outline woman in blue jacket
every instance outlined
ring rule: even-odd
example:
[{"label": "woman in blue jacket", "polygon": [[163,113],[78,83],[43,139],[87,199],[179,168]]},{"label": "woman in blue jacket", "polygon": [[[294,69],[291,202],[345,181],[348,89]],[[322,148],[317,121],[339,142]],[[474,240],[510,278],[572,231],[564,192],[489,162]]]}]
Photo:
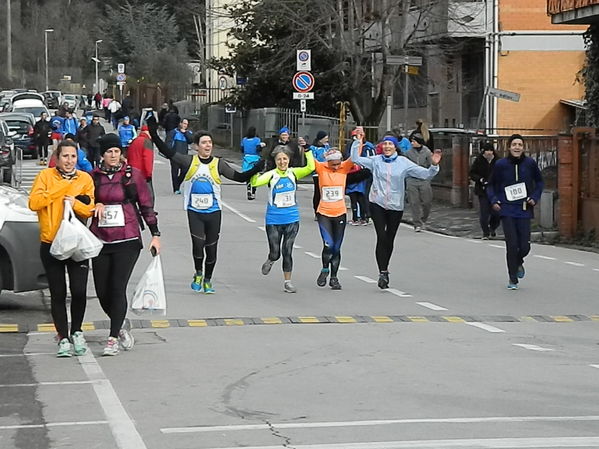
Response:
[{"label": "woman in blue jacket", "polygon": [[544,185],[541,173],[536,161],[524,155],[524,138],[518,134],[514,134],[508,139],[509,155],[496,163],[489,180],[486,191],[493,210],[500,215],[506,243],[506,255],[509,280],[507,288],[511,290],[518,290],[518,281],[525,276],[524,259],[530,251],[530,222],[534,215],[534,207],[540,200]]},{"label": "woman in blue jacket", "polygon": [[[256,127],[250,126],[241,142],[241,150],[243,154],[242,171],[247,171],[253,168],[253,167],[259,160],[261,151],[265,144],[261,141],[260,137],[256,136]],[[255,198],[256,187],[252,187],[248,181],[247,186],[247,200],[254,200]]]},{"label": "woman in blue jacket", "polygon": [[400,157],[397,151],[399,143],[394,136],[384,136],[382,143],[382,154],[372,157],[360,157],[364,139],[364,132],[362,128],[357,128],[351,150],[351,158],[357,164],[372,171],[373,180],[369,195],[370,207],[370,214],[374,225],[377,238],[375,254],[379,271],[378,288],[387,289],[389,285],[389,275],[388,266],[393,250],[394,240],[403,215],[405,192],[405,181],[408,176],[423,179],[431,179],[438,173],[441,156],[440,151],[436,151],[431,158],[432,165],[428,168],[421,167],[404,157]]}]

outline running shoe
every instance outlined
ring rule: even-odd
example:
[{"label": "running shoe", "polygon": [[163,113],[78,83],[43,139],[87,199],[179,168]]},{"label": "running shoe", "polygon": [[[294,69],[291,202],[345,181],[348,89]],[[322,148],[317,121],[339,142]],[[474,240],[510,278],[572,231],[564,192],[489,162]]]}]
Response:
[{"label": "running shoe", "polygon": [[176,195],[181,195],[181,191],[179,190],[175,190],[174,193]]},{"label": "running shoe", "polygon": [[131,350],[133,348],[135,341],[133,336],[129,331],[125,329],[121,329],[119,332],[118,339],[121,346],[125,351]]},{"label": "running shoe", "polygon": [[285,281],[284,286],[284,291],[287,293],[296,293],[297,291],[297,290],[293,284],[292,285],[291,281]]},{"label": "running shoe", "polygon": [[490,236],[491,238],[495,238],[497,236],[496,231],[491,231]]},{"label": "running shoe", "polygon": [[326,284],[327,279],[329,272],[329,270],[327,269],[322,269],[318,277],[316,282],[319,287],[324,287]]},{"label": "running shoe", "polygon": [[272,261],[269,259],[267,259],[263,264],[261,270],[262,274],[264,275],[268,275],[274,263],[274,261]]},{"label": "running shoe", "polygon": [[378,287],[381,289],[387,289],[389,286],[389,273],[387,272],[380,272],[378,282]]},{"label": "running shoe", "polygon": [[360,224],[363,226],[368,226],[370,224],[369,219],[364,219],[362,220],[361,220]]},{"label": "running shoe", "polygon": [[213,294],[215,293],[215,289],[214,289],[210,280],[204,280],[203,287],[204,293],[207,294]]},{"label": "running shoe", "polygon": [[489,240],[489,235],[483,235],[482,238],[482,240]]},{"label": "running shoe", "polygon": [[118,339],[113,337],[109,337],[106,345],[103,351],[103,356],[114,356],[118,355],[120,351],[119,348],[119,341]]},{"label": "running shoe", "polygon": [[525,270],[523,266],[524,265],[519,265],[517,269],[517,276],[520,280],[521,279],[525,277]]},{"label": "running shoe", "polygon": [[83,332],[79,331],[72,334],[72,342],[74,350],[74,354],[77,356],[82,356],[87,352],[88,348],[86,341],[84,337]]},{"label": "running shoe", "polygon": [[507,286],[508,289],[511,290],[517,290],[519,288],[518,283],[515,283],[510,281]]},{"label": "running shoe", "polygon": [[342,288],[340,283],[339,282],[337,277],[331,277],[329,282],[329,286],[330,286],[332,290],[341,290]]},{"label": "running shoe", "polygon": [[72,355],[72,345],[68,338],[65,338],[61,339],[58,345],[57,357],[62,358],[67,357],[71,357]]},{"label": "running shoe", "polygon": [[192,290],[199,292],[203,291],[202,290],[202,288],[203,276],[200,274],[195,274],[192,281],[191,286]]}]

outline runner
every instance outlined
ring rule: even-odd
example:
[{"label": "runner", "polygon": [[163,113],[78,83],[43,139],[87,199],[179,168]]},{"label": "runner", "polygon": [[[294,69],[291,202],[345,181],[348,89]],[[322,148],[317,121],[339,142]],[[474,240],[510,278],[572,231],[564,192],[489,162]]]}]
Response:
[{"label": "runner", "polygon": [[326,162],[316,162],[316,172],[319,178],[320,200],[316,212],[320,233],[323,241],[322,260],[322,268],[317,280],[318,287],[324,287],[330,272],[329,286],[334,290],[342,290],[337,275],[341,258],[340,250],[343,240],[347,219],[346,215],[345,194],[347,175],[355,167],[353,162],[350,158],[342,162],[342,152],[334,148],[329,150],[323,155]]},{"label": "runner", "polygon": [[493,210],[486,192],[489,177],[498,159],[495,153],[494,147],[491,142],[485,142],[482,146],[480,154],[476,157],[470,169],[469,175],[471,180],[475,182],[474,191],[479,200],[479,218],[480,224],[483,234],[482,239],[487,240],[491,237],[496,237],[496,230],[500,224],[500,216]]},{"label": "runner", "polygon": [[[29,200],[29,208],[38,214],[40,229],[40,256],[47,275],[51,298],[51,312],[59,341],[57,357],[69,357],[73,354],[82,356],[87,350],[87,345],[81,328],[86,308],[86,297],[89,260],[77,262],[72,259],[58,260],[50,254],[50,248],[60,226],[64,211],[64,201],[70,202],[77,217],[84,219],[92,216],[94,207],[94,188],[92,179],[87,173],[79,171],[75,168],[77,160],[77,146],[72,140],[59,143],[55,151],[56,167],[43,169],[37,176],[33,184]],[[71,298],[70,310],[71,320],[70,334],[66,306],[67,290],[65,268],[68,273]]]},{"label": "runner", "polygon": [[161,153],[181,166],[182,170],[185,175],[182,185],[183,189],[184,208],[187,212],[189,226],[192,240],[194,265],[196,270],[191,285],[192,290],[209,294],[215,293],[212,283],[212,276],[217,257],[217,248],[221,225],[221,176],[243,184],[264,167],[264,161],[259,161],[251,170],[244,172],[238,172],[222,159],[212,156],[212,138],[210,134],[204,131],[194,133],[192,146],[197,151],[197,155],[190,155],[178,153],[175,149],[168,146],[157,134],[158,124],[153,114],[146,121],[153,141]]},{"label": "runner", "polygon": [[123,326],[127,310],[127,285],[143,246],[140,228],[140,216],[145,221],[152,235],[150,250],[160,253],[160,234],[149,188],[141,171],[124,162],[122,156],[122,139],[115,134],[106,134],[98,141],[102,160],[99,167],[95,168],[92,174],[95,186],[96,206],[90,229],[104,244],[100,253],[93,261],[93,275],[96,292],[103,310],[109,317],[111,323],[107,343],[103,351],[104,356],[113,356],[119,354],[119,341],[124,350],[132,349],[134,342],[133,336]]},{"label": "runner", "polygon": [[[256,134],[256,127],[250,126],[241,142],[241,150],[243,154],[243,160],[242,171],[246,171],[252,168],[255,163],[260,159],[260,151],[266,146]],[[252,187],[250,183],[247,184],[247,200],[255,200],[256,187]]]},{"label": "runner", "polygon": [[415,164],[405,157],[400,157],[397,152],[397,139],[392,136],[383,137],[382,148],[382,154],[372,157],[359,157],[364,137],[363,129],[357,128],[356,139],[352,145],[351,154],[354,162],[372,171],[373,181],[369,196],[371,217],[373,221],[377,238],[375,254],[379,271],[378,288],[387,289],[389,285],[389,276],[388,265],[393,252],[394,240],[402,218],[404,208],[405,188],[406,177],[410,176],[425,179],[429,179],[435,176],[439,170],[438,165],[441,159],[441,151],[435,151],[431,158],[431,166],[426,169]]},{"label": "runner", "polygon": [[524,259],[530,251],[530,222],[534,215],[534,207],[540,199],[544,185],[540,170],[536,162],[531,158],[524,155],[524,138],[518,134],[514,134],[508,139],[509,155],[497,162],[491,174],[487,188],[487,195],[495,212],[499,213],[505,238],[507,266],[509,277],[507,288],[511,290],[518,290],[518,281],[525,277]]},{"label": "runner", "polygon": [[270,189],[266,211],[265,221],[266,233],[269,246],[269,256],[262,266],[262,274],[266,275],[270,272],[274,262],[280,258],[282,253],[283,259],[284,291],[288,293],[294,293],[298,290],[291,282],[293,264],[292,255],[293,245],[299,230],[300,215],[296,199],[296,181],[312,173],[315,168],[313,156],[309,149],[303,149],[306,153],[306,165],[302,167],[289,167],[292,154],[287,146],[279,145],[273,149],[272,153],[276,167],[260,175],[254,175],[250,184],[255,187],[268,185]]}]

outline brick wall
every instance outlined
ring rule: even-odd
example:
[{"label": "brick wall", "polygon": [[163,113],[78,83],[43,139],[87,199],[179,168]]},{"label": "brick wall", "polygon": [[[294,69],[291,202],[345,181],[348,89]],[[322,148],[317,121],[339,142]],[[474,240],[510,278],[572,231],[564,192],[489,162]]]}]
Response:
[{"label": "brick wall", "polygon": [[521,97],[518,103],[498,99],[498,128],[533,129],[544,129],[546,132],[531,131],[527,134],[553,134],[567,129],[568,125],[567,120],[568,115],[567,106],[560,104],[560,99],[581,99],[584,94],[584,86],[576,81],[576,73],[582,68],[584,61],[584,52],[568,51],[545,52],[537,51],[509,51],[499,56],[498,67],[498,88],[520,93]]},{"label": "brick wall", "polygon": [[572,31],[579,30],[585,30],[587,26],[559,25],[551,25],[551,18],[547,13],[547,0],[500,0],[499,16],[500,26],[500,31],[515,30],[543,30],[547,29],[556,30],[568,30]]}]

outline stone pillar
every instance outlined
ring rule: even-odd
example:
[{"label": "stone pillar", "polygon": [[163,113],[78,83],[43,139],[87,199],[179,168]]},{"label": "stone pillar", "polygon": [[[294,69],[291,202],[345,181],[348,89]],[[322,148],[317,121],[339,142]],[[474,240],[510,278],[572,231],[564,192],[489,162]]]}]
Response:
[{"label": "stone pillar", "polygon": [[452,206],[460,207],[464,208],[468,207],[469,177],[468,176],[469,169],[468,150],[468,142],[464,139],[458,136],[454,136],[452,139],[452,178],[451,201]]},{"label": "stone pillar", "polygon": [[579,172],[578,161],[579,157],[577,141],[581,136],[580,129],[573,129],[573,136],[565,135],[559,137],[558,144],[558,189],[559,203],[558,226],[560,235],[567,238],[571,238],[575,235],[578,221],[578,206]]}]

